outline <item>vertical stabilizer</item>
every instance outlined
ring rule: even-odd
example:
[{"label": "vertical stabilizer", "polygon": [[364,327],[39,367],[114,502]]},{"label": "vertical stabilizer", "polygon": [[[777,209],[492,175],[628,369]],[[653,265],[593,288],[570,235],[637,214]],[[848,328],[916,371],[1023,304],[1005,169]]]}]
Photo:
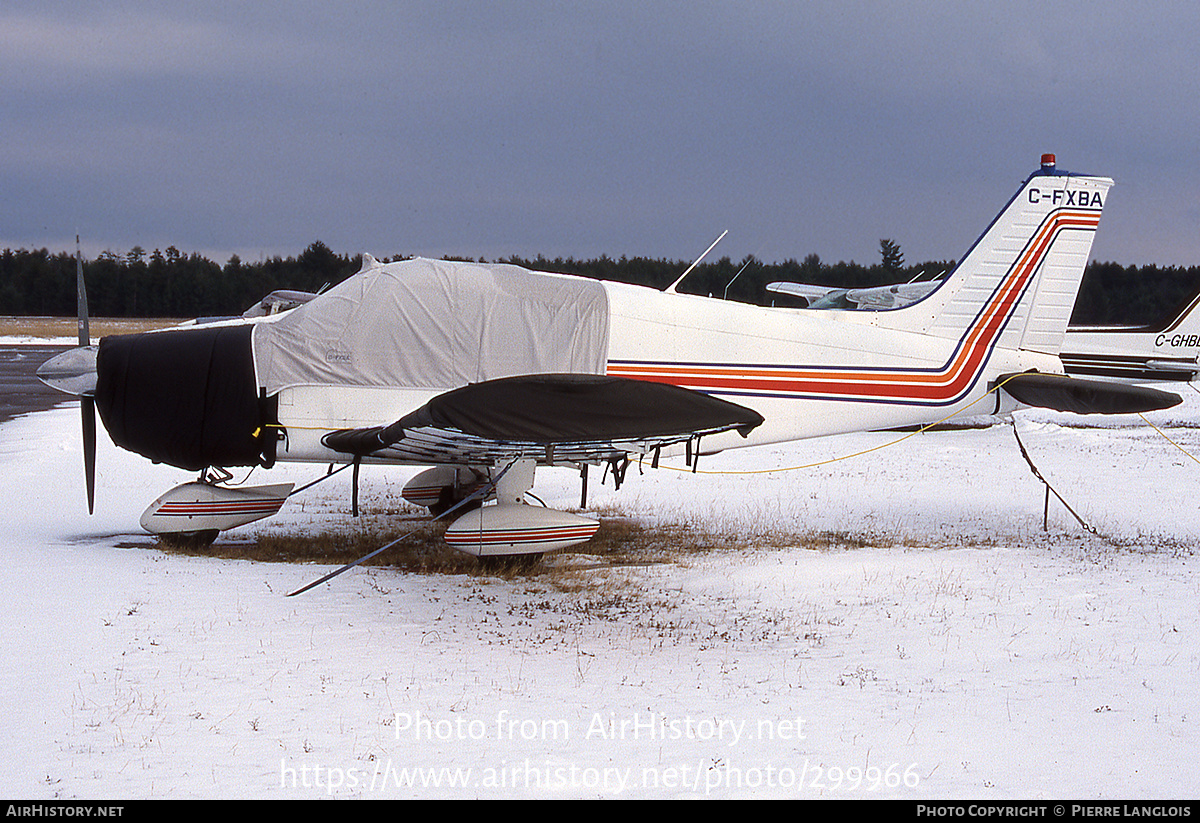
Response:
[{"label": "vertical stabilizer", "polygon": [[1054,155],[1043,155],[1042,168],[1030,176],[943,284],[924,300],[891,314],[900,325],[920,324],[928,334],[955,340],[981,333],[995,340],[1000,347],[1058,354],[1074,305],[1112,179],[1074,174],[1056,169]]}]

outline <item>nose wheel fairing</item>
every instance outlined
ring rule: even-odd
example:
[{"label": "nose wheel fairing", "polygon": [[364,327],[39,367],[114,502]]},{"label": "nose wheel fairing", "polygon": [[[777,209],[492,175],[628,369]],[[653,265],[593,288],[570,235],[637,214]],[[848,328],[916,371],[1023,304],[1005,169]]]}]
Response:
[{"label": "nose wheel fairing", "polygon": [[173,488],[154,501],[143,513],[140,523],[145,530],[156,535],[184,535],[228,530],[276,514],[294,487],[291,483],[248,487],[227,487],[199,481],[193,481]]}]

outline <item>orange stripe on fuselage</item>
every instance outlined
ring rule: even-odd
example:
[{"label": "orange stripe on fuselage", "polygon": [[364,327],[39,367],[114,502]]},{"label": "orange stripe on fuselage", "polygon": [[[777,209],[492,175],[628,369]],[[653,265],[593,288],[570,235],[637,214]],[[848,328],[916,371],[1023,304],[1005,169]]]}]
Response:
[{"label": "orange stripe on fuselage", "polygon": [[1057,233],[1064,228],[1095,229],[1100,217],[1098,212],[1060,211],[1049,216],[1022,253],[991,299],[965,334],[948,362],[936,370],[891,369],[829,370],[801,367],[757,367],[733,365],[690,365],[609,363],[609,374],[656,382],[668,383],[715,393],[821,395],[868,399],[893,399],[917,402],[948,402],[968,389],[978,377],[994,343],[1013,313],[1026,287],[1043,261]]}]

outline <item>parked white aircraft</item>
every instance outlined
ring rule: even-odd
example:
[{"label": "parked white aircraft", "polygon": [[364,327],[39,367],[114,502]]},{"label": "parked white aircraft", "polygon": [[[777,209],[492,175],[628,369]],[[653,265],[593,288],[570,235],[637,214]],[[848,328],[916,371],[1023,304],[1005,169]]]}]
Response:
[{"label": "parked white aircraft", "polygon": [[494,495],[496,502],[463,513],[446,532],[447,542],[478,557],[541,554],[586,541],[599,526],[595,519],[523,504],[538,465],[576,466],[608,465],[619,483],[631,458],[683,452],[690,463],[703,453],[847,432],[926,424],[963,412],[992,389],[1000,407],[1025,403],[1086,412],[1146,410],[1180,402],[1174,394],[1064,376],[1059,352],[1111,179],[1059,172],[1048,155],[950,275],[924,300],[890,312],[824,312],[764,307],[498,265],[419,259],[381,265],[367,255],[359,274],[282,314],[111,338],[47,362],[39,373],[47,382],[79,395],[95,404],[114,443],[154,460],[201,473],[200,479],[172,490],[148,509],[142,525],[159,534],[200,535],[204,538],[278,511],[291,486],[231,487],[222,484],[230,466],[272,466],[277,460],[353,465],[384,462],[435,466],[411,482],[408,494],[438,511],[461,508],[471,496]]},{"label": "parked white aircraft", "polygon": [[1155,326],[1070,326],[1068,330],[1061,355],[1065,370],[1070,374],[1141,382],[1192,381],[1200,371],[1200,293],[1198,293],[1166,324]]},{"label": "parked white aircraft", "polygon": [[773,292],[803,298],[808,302],[806,308],[815,310],[840,309],[865,310],[886,310],[905,306],[924,298],[939,285],[940,279],[871,287],[841,288],[785,281],[767,283],[766,290]]}]

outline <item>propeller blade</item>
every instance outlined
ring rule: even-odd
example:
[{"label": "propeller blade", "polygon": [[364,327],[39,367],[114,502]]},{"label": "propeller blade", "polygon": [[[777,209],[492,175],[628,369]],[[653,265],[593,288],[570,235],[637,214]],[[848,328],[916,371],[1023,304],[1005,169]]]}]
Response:
[{"label": "propeller blade", "polygon": [[[85,395],[80,398],[81,408],[84,459],[89,515],[94,513],[96,451],[96,435],[95,402],[94,397]],[[77,272],[77,293],[78,339],[80,347],[90,347],[89,315],[79,236],[77,233],[77,250],[76,254]]]},{"label": "propeller blade", "polygon": [[89,514],[94,513],[96,455],[96,434],[95,401],[93,397],[87,396],[80,397],[81,405],[84,458]]},{"label": "propeller blade", "polygon": [[83,269],[79,235],[77,233],[77,251],[76,255],[77,269],[77,303],[78,325],[78,340],[80,346],[90,346],[89,315],[86,290]]}]

